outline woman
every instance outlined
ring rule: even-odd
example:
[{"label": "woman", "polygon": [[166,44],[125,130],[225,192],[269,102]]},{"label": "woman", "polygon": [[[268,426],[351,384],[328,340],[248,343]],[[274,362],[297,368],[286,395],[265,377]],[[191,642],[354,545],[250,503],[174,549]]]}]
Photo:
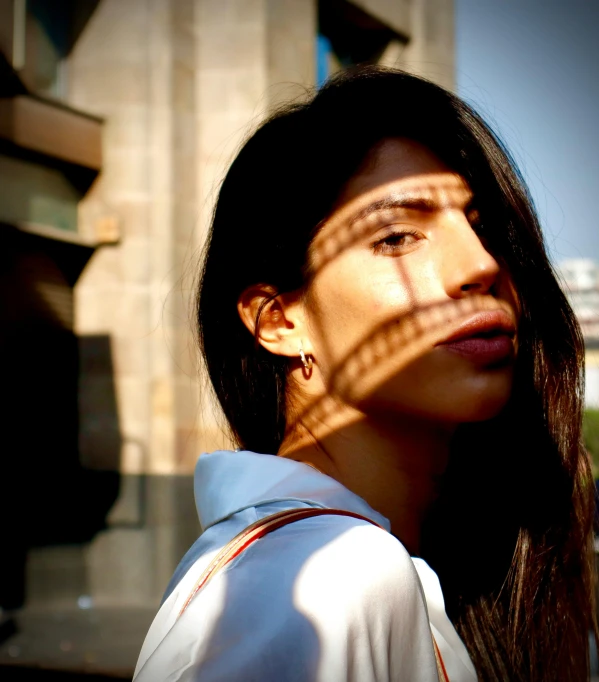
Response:
[{"label": "woman", "polygon": [[[196,473],[196,497],[204,532],[180,565],[141,652],[137,680],[436,681],[435,648],[443,660],[440,674],[451,680],[563,681],[588,679],[588,633],[594,626],[592,554],[593,485],[580,440],[583,350],[579,328],[552,272],[529,196],[505,149],[472,109],[455,96],[426,81],[397,71],[371,67],[337,75],[308,103],[290,105],[273,114],[246,142],[227,174],[219,194],[199,287],[198,318],[202,351],[213,386],[240,451],[201,456]],[[196,592],[198,579],[223,545],[256,520],[291,508],[339,509],[359,516],[322,515],[289,523],[252,544]]]}]

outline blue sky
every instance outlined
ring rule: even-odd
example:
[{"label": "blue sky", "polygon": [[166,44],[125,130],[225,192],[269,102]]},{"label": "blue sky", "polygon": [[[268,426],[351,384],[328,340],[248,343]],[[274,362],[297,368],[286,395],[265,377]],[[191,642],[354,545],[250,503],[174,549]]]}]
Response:
[{"label": "blue sky", "polygon": [[501,136],[516,159],[528,183],[543,223],[551,257],[556,261],[569,257],[589,257],[599,260],[599,0],[456,0],[457,85],[459,94],[474,105]]}]

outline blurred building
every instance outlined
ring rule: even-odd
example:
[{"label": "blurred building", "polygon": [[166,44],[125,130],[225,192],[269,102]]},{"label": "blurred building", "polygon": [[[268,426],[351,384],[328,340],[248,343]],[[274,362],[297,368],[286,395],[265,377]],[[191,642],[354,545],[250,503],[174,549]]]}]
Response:
[{"label": "blurred building", "polygon": [[[400,66],[452,88],[454,83],[453,0],[11,0],[0,0],[0,236],[2,329],[0,353],[7,404],[4,410],[2,498],[3,560],[0,564],[0,607],[17,613],[20,636],[0,621],[0,661],[28,663],[50,657],[54,666],[105,668],[130,674],[131,650],[136,650],[173,569],[198,532],[190,478],[197,455],[226,443],[198,373],[191,304],[199,254],[218,182],[245,134],[275,104],[321,82],[331,71],[364,61]],[[135,625],[129,650],[122,627],[105,660],[90,632],[90,612],[122,620],[126,609]],[[80,633],[71,642],[56,623],[34,641],[26,635],[41,613],[66,614],[60,622]]]},{"label": "blurred building", "polygon": [[586,348],[586,388],[585,401],[588,407],[599,408],[599,263],[591,259],[585,258],[563,260],[559,265],[559,271],[565,284],[566,291],[571,305],[581,326]]}]

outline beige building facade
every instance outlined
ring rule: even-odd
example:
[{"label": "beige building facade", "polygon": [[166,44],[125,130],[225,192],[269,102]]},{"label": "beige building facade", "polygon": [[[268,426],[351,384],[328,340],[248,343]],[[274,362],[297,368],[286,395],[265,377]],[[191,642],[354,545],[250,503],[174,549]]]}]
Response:
[{"label": "beige building facade", "polygon": [[561,261],[557,266],[558,272],[561,276],[568,299],[581,327],[585,345],[585,407],[595,409],[599,408],[599,263],[590,258],[574,258]]},{"label": "beige building facade", "polygon": [[[223,442],[197,379],[197,359],[189,310],[199,252],[209,221],[214,196],[229,160],[247,133],[276,102],[302,92],[296,85],[314,87],[319,8],[313,0],[130,0],[102,0],[68,58],[68,103],[104,119],[103,166],[100,178],[81,204],[80,231],[94,235],[94,218],[110,213],[119,225],[120,238],[117,246],[97,250],[75,288],[76,329],[79,334],[108,334],[111,339],[120,431],[124,439],[119,460],[123,474],[178,474],[191,472],[198,453]],[[390,39],[382,47],[379,60],[418,72],[451,88],[453,84],[453,56],[452,3],[445,0],[365,0],[354,3],[360,21],[367,13],[389,29]],[[92,445],[99,441],[92,424],[83,424],[90,466],[102,466],[102,455]],[[347,2],[329,3],[337,17],[345,18]],[[91,396],[98,394],[91,378],[83,388]]]},{"label": "beige building facade", "polygon": [[[454,85],[454,0],[85,0],[69,3],[52,3],[0,0],[0,51],[2,58],[0,104],[0,182],[15,181],[14,199],[0,198],[0,238],[14,243],[21,272],[31,273],[36,262],[46,262],[44,277],[30,286],[49,313],[64,354],[72,359],[71,383],[62,389],[72,417],[62,421],[66,408],[58,408],[51,421],[72,440],[72,484],[61,489],[66,527],[91,504],[99,518],[91,530],[39,537],[18,529],[13,533],[23,558],[21,596],[12,600],[24,613],[42,609],[121,608],[152,614],[176,564],[199,532],[190,477],[199,454],[228,444],[210,393],[201,376],[194,332],[193,297],[202,247],[220,180],[243,139],[274,105],[316,86],[321,75],[360,61],[380,62],[413,71],[451,89]],[[32,374],[30,382],[45,382],[44,406],[52,405],[53,386],[66,384],[58,377]],[[39,490],[55,487],[56,466],[44,468]],[[64,457],[64,448],[44,439],[52,464]],[[0,578],[9,601],[18,567]],[[10,475],[16,483],[36,473],[18,466]],[[11,640],[0,646],[0,663],[7,659]],[[15,346],[31,332],[26,324]],[[26,421],[35,429],[35,416],[28,412]],[[22,438],[22,419],[14,440]]]}]

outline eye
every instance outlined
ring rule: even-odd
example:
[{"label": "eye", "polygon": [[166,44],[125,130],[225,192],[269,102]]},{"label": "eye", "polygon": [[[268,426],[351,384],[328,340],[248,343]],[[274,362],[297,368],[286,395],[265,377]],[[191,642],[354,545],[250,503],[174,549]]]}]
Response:
[{"label": "eye", "polygon": [[375,254],[392,255],[397,255],[409,251],[412,246],[422,237],[418,232],[407,230],[393,231],[375,242],[372,247]]}]

